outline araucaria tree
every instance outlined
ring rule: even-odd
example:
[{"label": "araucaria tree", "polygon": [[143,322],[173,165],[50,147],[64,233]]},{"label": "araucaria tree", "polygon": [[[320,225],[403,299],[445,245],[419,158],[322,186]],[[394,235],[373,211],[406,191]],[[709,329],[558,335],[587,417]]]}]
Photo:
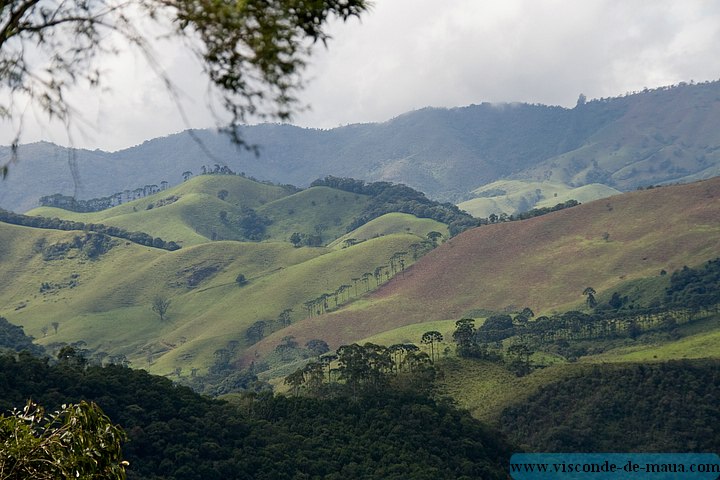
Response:
[{"label": "araucaria tree", "polygon": [[457,345],[458,356],[465,357],[473,356],[473,352],[475,343],[475,334],[476,332],[473,319],[465,318],[456,321],[456,328],[452,336]]},{"label": "araucaria tree", "polygon": [[159,67],[153,45],[160,37],[180,39],[198,57],[220,103],[231,116],[226,128],[239,142],[238,126],[250,118],[287,120],[295,109],[297,92],[303,87],[302,73],[314,43],[326,43],[330,37],[326,30],[330,19],[337,17],[343,20],[361,15],[368,7],[367,0],[221,0],[217,1],[165,0],[140,0],[132,2],[109,0],[13,0],[0,2],[0,91],[0,117],[20,119],[25,107],[18,99],[29,100],[46,115],[66,123],[71,119],[73,110],[66,99],[73,88],[105,88],[107,72],[100,68],[98,59],[128,47],[139,51],[173,94],[177,94],[173,79]]},{"label": "araucaria tree", "polygon": [[421,343],[430,345],[431,351],[430,359],[434,362],[435,358],[435,344],[443,341],[443,337],[441,333],[437,331],[428,331],[423,334],[421,338]]},{"label": "araucaria tree", "polygon": [[597,302],[595,298],[596,291],[592,287],[588,287],[583,291],[583,295],[587,296],[586,302],[588,307],[592,309],[593,308],[597,305]]}]

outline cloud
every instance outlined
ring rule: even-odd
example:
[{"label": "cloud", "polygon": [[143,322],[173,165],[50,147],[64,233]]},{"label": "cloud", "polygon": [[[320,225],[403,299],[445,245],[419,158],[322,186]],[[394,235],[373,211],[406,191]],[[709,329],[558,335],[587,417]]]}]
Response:
[{"label": "cloud", "polygon": [[[589,98],[606,97],[683,81],[716,79],[720,70],[720,5],[702,0],[673,1],[669,0],[619,2],[608,0],[505,0],[501,3],[487,0],[376,0],[373,10],[360,20],[332,24],[333,39],[327,49],[317,46],[306,73],[308,84],[300,99],[312,108],[295,116],[295,123],[305,126],[329,128],[343,124],[386,120],[402,113],[427,106],[452,107],[484,102],[527,102],[572,107],[581,91]],[[105,61],[113,73],[111,92],[100,97],[80,91],[74,98],[92,127],[86,128],[87,135],[74,134],[75,145],[93,148],[118,149],[191,127],[211,127],[217,122],[207,105],[207,83],[198,64],[182,45],[160,42],[157,46],[163,67],[178,83],[186,116],[183,120],[175,104],[142,58],[129,52]],[[23,141],[47,138],[63,144],[64,130],[55,126],[42,128],[40,118],[27,117]]]},{"label": "cloud", "polygon": [[316,79],[305,95],[314,110],[298,118],[301,124],[330,126],[356,121],[384,120],[408,110],[425,106],[456,106],[482,102],[518,101],[572,106],[582,91],[590,98],[620,95],[628,91],[686,81],[712,79],[718,76],[718,8],[708,2],[617,2],[606,0],[591,0],[582,2],[515,0],[500,2],[476,1],[381,0],[362,24],[338,27],[337,37],[327,52],[319,52],[315,64]]}]

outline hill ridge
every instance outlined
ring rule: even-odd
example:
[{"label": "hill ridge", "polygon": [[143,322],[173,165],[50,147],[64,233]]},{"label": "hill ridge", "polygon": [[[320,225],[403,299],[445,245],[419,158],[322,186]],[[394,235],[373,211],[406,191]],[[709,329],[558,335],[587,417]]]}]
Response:
[{"label": "hill ridge", "polygon": [[[402,277],[396,277],[366,298],[339,311],[294,324],[282,335],[295,335],[301,342],[311,331],[324,332],[327,342],[335,347],[358,338],[366,338],[386,330],[410,324],[436,320],[459,319],[465,312],[475,309],[496,310],[531,308],[536,314],[577,308],[584,300],[581,290],[590,285],[600,292],[633,278],[659,275],[661,270],[672,271],[685,265],[698,264],[717,256],[720,246],[720,176],[712,179],[685,185],[670,186],[631,192],[526,220],[488,225],[469,230],[449,240],[408,268]],[[258,348],[263,351],[280,340],[277,334],[266,338]]]},{"label": "hill ridge", "polygon": [[[275,182],[306,186],[316,178],[328,175],[407,184],[438,200],[457,202],[471,198],[470,192],[482,185],[504,178],[559,181],[575,187],[596,182],[624,191],[651,184],[693,179],[720,173],[720,137],[717,121],[720,109],[720,81],[691,85],[683,84],[615,98],[592,100],[571,109],[542,105],[485,103],[449,109],[428,108],[410,112],[382,123],[360,124],[323,130],[273,124],[249,126],[242,130],[248,142],[261,146],[260,158],[242,152],[215,131],[201,130],[193,132],[215,159],[225,162],[232,170]],[[45,143],[20,146],[20,162],[12,164],[9,180],[0,188],[0,207],[23,212],[35,206],[39,197],[59,192],[70,196],[77,189],[79,198],[97,197],[164,180],[172,184],[180,182],[182,171],[197,171],[209,159],[187,132],[156,139],[113,153],[83,150],[73,151]],[[81,181],[77,185],[66,165],[68,154],[74,155]],[[0,148],[0,165],[10,158],[8,148]]]}]

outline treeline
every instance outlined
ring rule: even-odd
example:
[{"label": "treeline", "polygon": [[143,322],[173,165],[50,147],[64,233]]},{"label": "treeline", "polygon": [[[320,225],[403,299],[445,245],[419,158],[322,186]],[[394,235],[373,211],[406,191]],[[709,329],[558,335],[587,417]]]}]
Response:
[{"label": "treeline", "polygon": [[501,222],[521,220],[580,205],[575,199],[549,207],[537,208],[523,213],[512,215],[503,214],[499,215],[493,214],[486,218],[475,218],[451,203],[441,203],[428,199],[425,194],[402,184],[395,184],[388,182],[380,182],[368,183],[357,179],[328,176],[323,179],[313,181],[310,186],[325,186],[345,191],[371,196],[371,201],[365,209],[349,226],[347,230],[349,232],[376,218],[388,213],[397,212],[411,214],[421,218],[429,218],[447,224],[451,237],[471,228]]},{"label": "treeline", "polygon": [[29,336],[25,335],[23,328],[12,324],[4,317],[0,317],[0,352],[7,351],[16,352],[27,351],[35,355],[42,355],[44,352],[44,348],[33,343],[33,338]]},{"label": "treeline", "polygon": [[[360,285],[360,294],[369,292],[371,288],[371,283],[375,283],[375,289],[398,274],[404,273],[407,263],[408,252],[400,251],[393,253],[387,261],[375,267],[372,272],[366,272],[359,276],[350,278],[351,284],[340,284],[334,291],[323,293],[317,297],[303,303],[309,317],[323,314],[350,300],[352,293],[355,297],[359,296],[358,285]],[[436,243],[429,241],[420,243],[412,244],[413,260],[417,260],[419,256],[434,247]]]},{"label": "treeline", "polygon": [[[253,176],[247,176],[245,172],[235,172],[226,165],[215,164],[213,165],[202,165],[200,168],[200,175],[232,175],[241,177],[261,184],[281,187],[287,190],[290,194],[299,192],[302,189],[290,184],[281,184],[272,182],[268,180],[260,180]],[[193,175],[193,171],[186,171],[182,173],[183,181],[189,180]]]},{"label": "treeline", "polygon": [[696,269],[685,266],[681,269],[672,273],[670,280],[670,285],[666,291],[666,303],[673,305],[685,305],[689,307],[695,307],[708,306],[720,304],[720,257],[708,261],[701,267]]},{"label": "treeline", "polygon": [[518,405],[508,408],[503,412],[500,423],[502,429],[514,442],[531,451],[548,452],[717,452],[720,440],[720,363],[716,360],[683,361],[621,366],[590,366],[580,374],[547,385]]},{"label": "treeline", "polygon": [[364,394],[372,395],[390,388],[395,391],[404,391],[427,394],[432,391],[435,370],[430,357],[413,344],[395,344],[388,347],[366,342],[364,345],[354,344],[341,346],[333,353],[322,355],[315,361],[308,362],[303,368],[299,368],[285,378],[284,383],[289,386],[295,395],[304,394],[319,397],[350,396],[355,397]]},{"label": "treeline", "polygon": [[154,184],[136,188],[132,190],[129,189],[122,192],[117,192],[109,196],[94,198],[86,200],[78,199],[72,196],[64,195],[59,193],[41,197],[39,201],[40,206],[52,207],[80,213],[96,212],[104,210],[135,200],[151,195],[155,194],[167,189],[169,184],[167,181],[162,181],[160,186]]},{"label": "treeline", "polygon": [[0,356],[0,411],[5,412],[14,407],[22,407],[29,398],[51,411],[63,404],[83,399],[96,402],[113,422],[124,428],[129,438],[123,447],[124,458],[130,463],[127,472],[129,480],[200,479],[204,480],[321,478],[326,479],[364,478],[369,479],[506,479],[504,468],[512,451],[499,435],[449,404],[436,402],[426,397],[388,389],[350,399],[345,396],[323,399],[303,397],[293,398],[263,394],[239,397],[232,403],[213,401],[160,377],[118,366],[92,367],[79,365],[72,356],[63,356],[56,364],[24,354]]},{"label": "treeline", "polygon": [[514,214],[509,216],[507,219],[511,221],[516,220],[522,220],[535,217],[540,216],[557,211],[576,206],[581,204],[577,200],[571,199],[565,202],[554,205],[556,206],[550,207],[534,208],[528,211]]},{"label": "treeline", "polygon": [[588,311],[570,311],[549,316],[536,317],[533,311],[527,307],[516,313],[491,313],[478,328],[473,318],[465,318],[458,320],[452,336],[458,356],[492,361],[502,363],[511,371],[520,376],[529,374],[532,370],[544,366],[533,362],[532,357],[535,352],[542,351],[562,356],[571,361],[588,354],[599,353],[609,344],[634,340],[645,334],[662,334],[671,338],[678,338],[681,334],[678,326],[714,316],[720,313],[720,258],[708,262],[696,269],[685,267],[673,273],[664,296],[651,307],[640,308],[615,291],[608,302],[599,304],[595,298],[595,290],[588,286],[583,293],[587,298]]},{"label": "treeline", "polygon": [[21,215],[16,213],[0,209],[0,221],[11,224],[28,227],[60,230],[67,231],[88,231],[100,234],[123,239],[146,246],[173,251],[181,248],[175,241],[166,241],[159,237],[155,237],[143,232],[129,232],[119,227],[96,224],[79,222],[54,218]]},{"label": "treeline", "polygon": [[325,186],[353,193],[371,196],[371,200],[362,213],[348,226],[347,231],[352,231],[374,219],[388,213],[397,212],[411,214],[421,218],[429,218],[448,225],[451,236],[455,236],[465,230],[479,225],[478,220],[474,218],[451,203],[441,203],[428,199],[425,194],[402,184],[395,184],[388,182],[382,182],[366,183],[361,180],[329,176],[313,181],[310,186]]},{"label": "treeline", "polygon": [[[132,201],[147,197],[168,189],[170,182],[163,180],[158,184],[150,184],[132,189],[128,189],[105,196],[85,200],[58,193],[41,197],[39,201],[40,206],[52,207],[80,213],[98,212]],[[275,184],[268,181],[262,181],[252,177],[246,177],[244,172],[236,173],[226,166],[216,165],[208,166],[202,165],[200,175],[237,175],[262,184],[280,186],[287,189],[291,194],[301,190],[295,186]],[[182,181],[188,181],[193,175],[193,171],[184,171],[182,175]]]}]

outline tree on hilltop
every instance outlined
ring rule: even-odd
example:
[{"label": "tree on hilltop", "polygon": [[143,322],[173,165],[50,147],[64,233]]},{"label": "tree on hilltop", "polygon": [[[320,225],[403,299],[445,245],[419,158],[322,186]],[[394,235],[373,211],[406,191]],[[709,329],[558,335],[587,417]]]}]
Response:
[{"label": "tree on hilltop", "polygon": [[586,302],[588,307],[592,309],[596,306],[597,306],[597,302],[595,298],[596,292],[593,287],[588,287],[584,289],[583,294],[587,296]]}]

